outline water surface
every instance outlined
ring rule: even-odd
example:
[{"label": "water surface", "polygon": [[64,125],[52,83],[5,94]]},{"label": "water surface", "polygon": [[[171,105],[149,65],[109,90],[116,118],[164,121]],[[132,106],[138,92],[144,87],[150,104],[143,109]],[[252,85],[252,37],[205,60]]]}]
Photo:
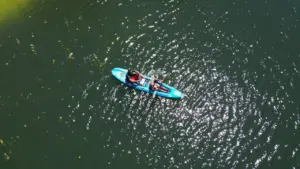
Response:
[{"label": "water surface", "polygon": [[[0,49],[1,78],[0,87],[0,152],[1,156],[0,167],[9,169],[20,168],[126,168],[130,169],[139,168],[264,168],[299,168],[299,104],[298,93],[300,61],[299,48],[299,3],[295,1],[243,1],[216,2],[189,0],[152,1],[146,0],[114,1],[99,0],[81,1],[56,1],[44,0],[26,8],[21,19],[5,21],[6,26],[1,28]],[[183,100],[171,100],[157,97],[153,99],[150,95],[136,91],[123,85],[111,76],[111,71],[114,67],[135,68],[146,74],[156,74],[186,94]]]}]

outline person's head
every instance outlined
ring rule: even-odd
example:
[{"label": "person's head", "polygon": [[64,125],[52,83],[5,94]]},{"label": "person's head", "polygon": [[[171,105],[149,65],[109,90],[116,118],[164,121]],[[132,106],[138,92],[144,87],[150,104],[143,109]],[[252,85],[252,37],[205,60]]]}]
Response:
[{"label": "person's head", "polygon": [[153,88],[156,90],[160,89],[159,88],[159,85],[158,84],[154,84]]},{"label": "person's head", "polygon": [[133,70],[132,69],[128,69],[128,75],[132,76],[133,75],[137,73]]}]

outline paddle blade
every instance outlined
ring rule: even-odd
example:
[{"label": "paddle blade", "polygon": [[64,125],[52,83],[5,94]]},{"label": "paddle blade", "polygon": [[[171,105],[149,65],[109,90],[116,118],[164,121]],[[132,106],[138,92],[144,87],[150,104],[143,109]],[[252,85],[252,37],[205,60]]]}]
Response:
[{"label": "paddle blade", "polygon": [[155,96],[157,91],[154,91],[153,95],[153,99]]}]

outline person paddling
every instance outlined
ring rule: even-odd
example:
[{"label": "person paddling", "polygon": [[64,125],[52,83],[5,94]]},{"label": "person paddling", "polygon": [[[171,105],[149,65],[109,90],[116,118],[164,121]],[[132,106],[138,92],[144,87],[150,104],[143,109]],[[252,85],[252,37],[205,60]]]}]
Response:
[{"label": "person paddling", "polygon": [[140,79],[140,72],[136,71],[137,70],[128,69],[128,71],[126,75],[126,80],[132,83],[135,83],[139,81]]},{"label": "person paddling", "polygon": [[150,83],[150,90],[156,91],[154,92],[156,93],[158,91],[167,93],[169,92],[169,88],[168,90],[166,87],[164,87],[162,83],[163,83],[163,80],[155,79],[153,76]]},{"label": "person paddling", "polygon": [[161,87],[162,81],[163,80],[160,80],[152,78],[151,83],[150,81],[150,86],[151,90],[155,90],[156,91]]}]

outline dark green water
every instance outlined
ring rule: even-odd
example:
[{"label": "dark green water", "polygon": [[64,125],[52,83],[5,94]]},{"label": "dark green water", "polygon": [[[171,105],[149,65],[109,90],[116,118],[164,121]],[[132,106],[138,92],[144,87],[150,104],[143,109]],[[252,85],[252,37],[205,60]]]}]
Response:
[{"label": "dark green water", "polygon": [[[239,1],[153,0],[110,1],[106,0],[72,1],[47,0],[37,2],[25,11],[21,20],[1,23],[0,36],[0,138],[3,142],[0,146],[0,169],[48,169],[83,168],[124,169],[161,168],[200,169],[256,168],[287,169],[300,168],[300,118],[299,114],[300,52],[300,1],[270,1]],[[146,74],[159,74],[169,83],[182,91],[188,96],[181,100],[175,101],[151,96],[126,87],[121,84],[111,76],[111,71],[114,67],[135,68]]]}]

